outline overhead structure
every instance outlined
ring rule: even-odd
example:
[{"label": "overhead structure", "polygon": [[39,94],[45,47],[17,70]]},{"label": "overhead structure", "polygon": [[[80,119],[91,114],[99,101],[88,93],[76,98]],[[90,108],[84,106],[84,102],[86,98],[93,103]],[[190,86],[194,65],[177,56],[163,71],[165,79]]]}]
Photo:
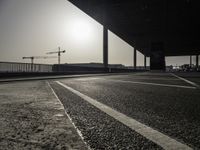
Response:
[{"label": "overhead structure", "polygon": [[58,64],[60,64],[61,60],[61,53],[65,53],[67,51],[65,50],[61,50],[60,46],[59,48],[58,46],[58,51],[56,51],[45,53],[48,54],[58,54]]},{"label": "overhead structure", "polygon": [[151,69],[163,69],[165,66],[165,56],[197,55],[200,55],[200,20],[199,22],[200,14],[200,1],[196,0],[127,0],[126,1],[118,0],[68,0],[99,22],[105,27],[113,32],[146,56],[151,58]]}]

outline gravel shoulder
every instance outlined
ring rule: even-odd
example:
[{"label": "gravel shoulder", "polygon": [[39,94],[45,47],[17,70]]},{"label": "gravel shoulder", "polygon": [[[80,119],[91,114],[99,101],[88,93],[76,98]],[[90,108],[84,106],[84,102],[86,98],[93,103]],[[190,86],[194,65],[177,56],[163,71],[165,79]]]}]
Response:
[{"label": "gravel shoulder", "polygon": [[0,84],[0,149],[9,150],[19,150],[32,149],[36,150],[43,149],[77,149],[86,150],[88,148],[82,140],[78,134],[76,130],[65,113],[64,108],[58,101],[53,94],[47,82],[45,81],[36,81],[32,82],[21,82],[5,84]]}]

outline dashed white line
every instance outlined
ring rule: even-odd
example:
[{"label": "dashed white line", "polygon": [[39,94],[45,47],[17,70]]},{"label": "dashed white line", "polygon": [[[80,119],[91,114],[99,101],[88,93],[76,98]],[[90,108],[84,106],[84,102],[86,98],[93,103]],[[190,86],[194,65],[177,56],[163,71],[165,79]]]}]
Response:
[{"label": "dashed white line", "polygon": [[179,142],[172,138],[162,133],[143,124],[139,122],[134,119],[127,116],[109,107],[86,95],[85,95],[78,91],[58,81],[55,82],[67,89],[73,93],[77,95],[94,106],[110,116],[116,119],[117,120],[130,128],[148,139],[151,141],[152,141],[163,148],[167,150],[191,150],[193,149],[184,144]]},{"label": "dashed white line", "polygon": [[190,84],[196,87],[198,87],[200,86],[195,83],[186,79],[174,74],[175,73],[171,73],[171,75],[181,80],[185,81],[185,82]]},{"label": "dashed white line", "polygon": [[[107,81],[118,82],[129,83],[138,84],[147,85],[162,86],[169,87],[180,88],[195,89],[196,89],[196,87],[190,86],[175,85],[167,84],[161,84],[157,83],[143,82],[132,81],[118,80],[114,80],[110,79]],[[108,79],[103,79],[106,80]]]}]

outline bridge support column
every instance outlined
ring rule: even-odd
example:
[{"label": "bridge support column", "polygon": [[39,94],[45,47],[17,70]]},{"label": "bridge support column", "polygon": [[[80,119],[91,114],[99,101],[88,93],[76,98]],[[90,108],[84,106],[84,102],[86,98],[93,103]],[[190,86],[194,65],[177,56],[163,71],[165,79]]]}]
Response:
[{"label": "bridge support column", "polygon": [[104,25],[103,30],[103,61],[104,67],[107,71],[108,65],[108,31],[106,27]]},{"label": "bridge support column", "polygon": [[133,64],[135,70],[137,67],[137,52],[136,48],[134,48],[133,59]]},{"label": "bridge support column", "polygon": [[199,63],[199,55],[197,53],[196,58],[196,68],[198,71]]},{"label": "bridge support column", "polygon": [[151,46],[150,61],[150,69],[153,70],[164,70],[166,69],[165,62],[164,47],[164,43],[162,42],[154,42],[156,43],[152,43]]},{"label": "bridge support column", "polygon": [[190,68],[192,68],[192,56],[190,54]]},{"label": "bridge support column", "polygon": [[147,66],[146,61],[147,57],[146,59],[146,55],[144,55],[144,68],[146,69]]}]

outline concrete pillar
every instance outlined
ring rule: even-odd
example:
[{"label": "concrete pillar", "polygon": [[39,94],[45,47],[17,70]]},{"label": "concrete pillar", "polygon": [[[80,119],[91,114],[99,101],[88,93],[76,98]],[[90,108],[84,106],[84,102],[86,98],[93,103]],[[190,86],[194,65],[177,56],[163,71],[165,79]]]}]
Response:
[{"label": "concrete pillar", "polygon": [[190,68],[192,68],[192,56],[190,54]]},{"label": "concrete pillar", "polygon": [[199,55],[196,55],[196,67],[198,71],[199,63]]},{"label": "concrete pillar", "polygon": [[146,58],[147,60],[146,55],[144,55],[144,68],[146,69],[147,64],[146,63]]},{"label": "concrete pillar", "polygon": [[151,47],[150,60],[150,69],[153,70],[164,70],[166,69],[165,62],[164,47],[164,43],[162,42],[153,42],[155,43],[151,43]]},{"label": "concrete pillar", "polygon": [[108,31],[106,27],[104,25],[103,30],[103,60],[104,68],[108,68]]},{"label": "concrete pillar", "polygon": [[137,51],[135,47],[134,50],[133,63],[134,69],[138,68],[137,67]]}]

